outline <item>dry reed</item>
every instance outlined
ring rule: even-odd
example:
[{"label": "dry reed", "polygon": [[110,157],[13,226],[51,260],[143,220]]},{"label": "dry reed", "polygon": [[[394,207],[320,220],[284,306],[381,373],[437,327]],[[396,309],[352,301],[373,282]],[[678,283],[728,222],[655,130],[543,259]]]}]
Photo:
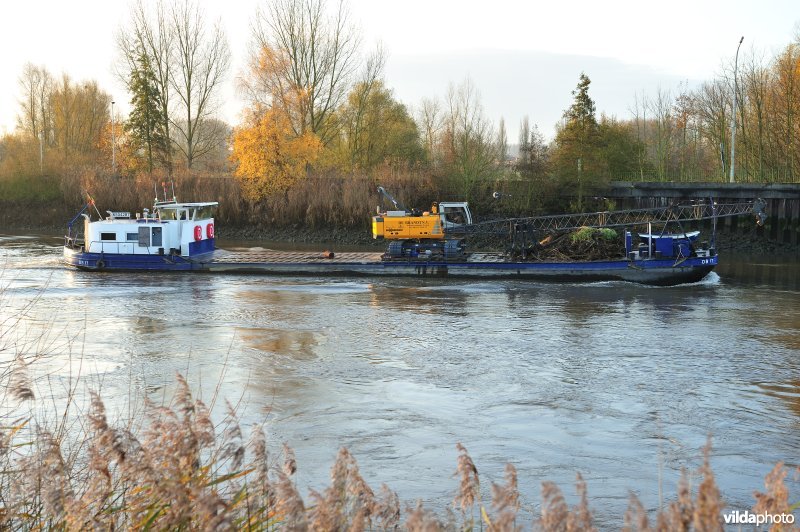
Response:
[{"label": "dry reed", "polygon": [[[783,514],[790,514],[793,509],[789,502],[789,491],[784,482],[788,472],[781,461],[765,476],[765,492],[754,491],[754,495],[756,503],[753,509],[753,513],[774,515]],[[775,523],[771,529],[774,532],[785,530],[798,530],[794,527],[784,527],[783,524]]]},{"label": "dry reed", "polygon": [[[293,449],[284,443],[280,459],[271,461],[264,426],[254,425],[246,443],[236,413],[229,404],[224,419],[216,426],[206,405],[193,396],[187,381],[178,374],[171,405],[146,404],[146,421],[140,435],[110,422],[101,395],[92,392],[85,418],[82,455],[76,460],[64,458],[65,441],[44,430],[33,430],[34,438],[27,453],[14,453],[10,450],[21,445],[17,428],[24,422],[7,423],[0,435],[0,504],[0,529],[124,530],[133,529],[174,530],[396,530],[425,531],[458,530],[518,531],[523,529],[517,469],[507,464],[503,483],[491,483],[491,507],[482,506],[478,470],[466,448],[457,443],[456,472],[458,479],[453,505],[459,512],[435,513],[420,502],[402,511],[399,496],[384,484],[376,495],[361,474],[356,460],[346,448],[341,448],[330,471],[330,484],[321,492],[312,491],[307,505],[292,479],[299,467]],[[639,499],[633,493],[621,526],[628,531],[665,530],[721,530],[723,503],[710,466],[710,445],[706,446],[699,474],[701,481],[693,497],[686,471],[681,476],[675,501],[655,515],[654,526]],[[552,482],[542,482],[540,514],[533,527],[546,531],[595,531],[586,482],[577,474],[576,481],[577,502],[570,508],[560,488]],[[784,513],[792,512],[783,464],[779,464],[766,476],[764,493],[756,492],[755,512]],[[15,375],[10,371],[4,377],[9,383]],[[27,402],[37,398],[22,393]]]}]

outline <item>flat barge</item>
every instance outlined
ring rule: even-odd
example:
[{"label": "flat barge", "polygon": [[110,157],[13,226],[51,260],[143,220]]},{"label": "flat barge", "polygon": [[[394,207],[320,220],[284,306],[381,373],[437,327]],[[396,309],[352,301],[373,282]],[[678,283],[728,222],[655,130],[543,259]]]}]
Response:
[{"label": "flat barge", "polygon": [[[624,226],[625,246],[614,259],[549,261],[526,258],[527,244],[512,252],[467,251],[464,236],[473,232],[500,238],[498,227],[509,225],[507,221],[484,227],[472,223],[466,204],[436,204],[430,213],[418,214],[404,209],[381,213],[373,219],[373,234],[383,234],[391,242],[386,252],[323,252],[252,250],[225,250],[216,248],[213,212],[218,203],[178,203],[175,199],[155,203],[152,214],[147,208],[133,218],[129,213],[108,211],[108,216],[93,221],[85,211],[94,206],[92,200],[69,222],[63,253],[65,264],[85,271],[108,272],[148,271],[309,276],[379,276],[437,278],[508,279],[579,282],[600,281],[626,281],[651,285],[668,286],[700,281],[719,264],[713,244],[697,242],[698,232],[655,232],[653,222],[645,222],[645,214],[652,216],[653,212],[623,211],[511,220],[514,242],[533,228],[532,234],[539,234],[538,224],[546,229],[552,228],[555,219],[562,227],[588,227],[593,216],[599,220],[593,227]],[[712,216],[745,214],[747,209],[732,210],[722,215],[712,203]],[[467,223],[449,221],[448,212],[466,215]],[[73,234],[73,223],[83,216],[83,235]],[[632,233],[627,227],[648,227],[645,234]],[[413,230],[428,238],[409,238],[403,234]],[[694,206],[693,220],[708,217]],[[675,211],[669,211],[668,220],[680,220]]]},{"label": "flat barge", "polygon": [[518,279],[548,281],[624,281],[663,286],[697,282],[711,272],[717,263],[717,256],[692,257],[679,261],[673,259],[640,259],[580,262],[511,262],[501,253],[470,253],[462,260],[383,260],[383,252],[343,252],[333,255],[325,253],[273,251],[236,251],[216,250],[212,255],[199,260],[167,255],[132,256],[112,253],[88,253],[77,248],[65,247],[64,254],[65,263],[82,270],[112,272],[152,271],[199,272],[218,273],[307,276],[376,276],[442,278]]}]

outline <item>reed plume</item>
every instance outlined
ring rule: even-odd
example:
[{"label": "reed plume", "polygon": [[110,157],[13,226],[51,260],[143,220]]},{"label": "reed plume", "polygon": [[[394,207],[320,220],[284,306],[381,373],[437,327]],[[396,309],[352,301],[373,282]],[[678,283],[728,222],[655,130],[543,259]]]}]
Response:
[{"label": "reed plume", "polygon": [[[765,492],[754,491],[754,496],[756,500],[756,504],[753,508],[753,512],[759,514],[767,514],[772,515],[787,514],[791,513],[791,508],[789,502],[789,491],[784,482],[788,472],[784,466],[783,462],[779,462],[765,477]],[[775,523],[770,530],[777,531],[784,530],[781,523]],[[794,528],[787,527],[789,530]]]},{"label": "reed plume", "polygon": [[377,528],[381,530],[396,530],[399,526],[401,515],[401,511],[400,500],[396,492],[390,489],[386,484],[382,484],[379,495],[376,497],[373,512]]},{"label": "reed plume", "polygon": [[623,532],[646,532],[650,531],[647,513],[638,497],[631,491],[629,498],[629,504],[624,516]]},{"label": "reed plume", "polygon": [[457,460],[457,469],[455,475],[460,477],[460,482],[459,489],[453,501],[454,506],[460,509],[464,514],[474,506],[480,500],[479,481],[478,471],[466,448],[461,443],[457,443],[456,447],[459,453]]},{"label": "reed plume", "polygon": [[490,531],[516,531],[522,529],[516,525],[517,514],[520,508],[519,497],[517,473],[516,468],[511,464],[506,464],[505,469],[505,485],[500,485],[492,482],[492,506],[496,514],[495,519],[487,524]]},{"label": "reed plume", "polygon": [[[304,532],[309,528],[304,505],[301,497],[295,488],[290,478],[281,471],[277,471],[278,480],[275,486],[276,491],[277,503],[276,513],[281,524],[281,528],[294,532]],[[313,530],[338,530],[335,528],[318,528],[315,523]]]},{"label": "reed plume", "polygon": [[8,389],[12,397],[21,402],[24,401],[32,400],[36,397],[33,392],[29,374],[27,370],[27,364],[22,356],[16,356],[9,376]]},{"label": "reed plume", "polygon": [[405,523],[406,529],[410,532],[438,532],[445,529],[434,513],[424,507],[422,501],[417,501],[416,506],[407,508],[408,516]]},{"label": "reed plume", "polygon": [[289,477],[293,476],[297,469],[295,454],[292,448],[288,444],[284,442],[283,447],[284,457],[283,472]]},{"label": "reed plume", "polygon": [[561,490],[557,485],[548,481],[542,482],[541,493],[542,503],[539,524],[540,529],[546,532],[554,532],[564,530],[566,526],[567,517],[569,512]]},{"label": "reed plume", "polygon": [[710,437],[703,451],[703,463],[700,469],[702,480],[699,486],[693,513],[693,524],[696,530],[711,531],[723,531],[721,512],[723,505],[713,472],[710,465],[711,442]]},{"label": "reed plume", "polygon": [[585,482],[580,473],[576,473],[576,491],[579,497],[578,505],[574,506],[567,519],[567,531],[592,531],[596,530],[592,524],[592,515],[588,503],[587,487]]},{"label": "reed plume", "polygon": [[694,512],[694,502],[692,498],[691,489],[687,471],[683,467],[678,485],[678,492],[677,500],[672,502],[666,511],[660,512],[657,517],[659,530],[670,530],[678,532],[685,532],[689,531],[692,523]]},{"label": "reed plume", "polygon": [[343,529],[360,530],[371,526],[371,520],[374,507],[374,493],[360,474],[357,462],[345,447],[340,449],[330,474],[331,484],[322,494],[312,491],[311,496],[315,501],[315,505],[311,511],[312,528],[316,530],[339,530]]}]

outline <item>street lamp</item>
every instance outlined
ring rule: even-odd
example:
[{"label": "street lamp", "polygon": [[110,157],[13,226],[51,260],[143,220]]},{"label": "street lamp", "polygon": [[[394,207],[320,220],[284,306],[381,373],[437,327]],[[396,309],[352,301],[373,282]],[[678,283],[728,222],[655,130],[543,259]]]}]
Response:
[{"label": "street lamp", "polygon": [[40,175],[43,175],[43,142],[44,134],[42,130],[40,130],[38,135],[39,139],[40,149]]},{"label": "street lamp", "polygon": [[738,86],[737,82],[738,60],[739,49],[743,41],[744,37],[742,36],[737,47],[734,74],[734,94],[732,114],[731,139],[731,150],[730,173],[730,184],[735,182],[734,174],[735,170],[735,147],[736,125],[736,112],[737,104]]},{"label": "street lamp", "polygon": [[112,136],[112,171],[115,175],[116,173],[115,148],[115,131],[114,110],[114,106],[115,102],[113,99],[111,102],[111,114]]}]

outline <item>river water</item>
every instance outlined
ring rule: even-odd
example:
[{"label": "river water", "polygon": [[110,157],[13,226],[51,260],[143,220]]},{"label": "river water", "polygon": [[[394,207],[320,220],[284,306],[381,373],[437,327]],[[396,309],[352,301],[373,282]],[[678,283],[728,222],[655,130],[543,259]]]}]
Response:
[{"label": "river water", "polygon": [[288,442],[296,451],[300,492],[325,487],[338,447],[348,446],[374,490],[384,481],[406,502],[421,499],[438,511],[449,505],[456,490],[456,442],[466,445],[479,470],[485,502],[490,500],[490,481],[501,481],[505,462],[517,466],[524,508],[537,512],[541,481],[556,481],[573,504],[576,471],[587,480],[591,507],[601,528],[620,526],[631,490],[652,510],[673,497],[681,467],[697,470],[708,435],[713,437],[712,466],[729,510],[749,510],[766,473],[780,460],[795,465],[800,440],[800,263],[794,258],[722,256],[718,270],[698,285],[658,288],[622,283],[564,284],[387,279],[323,279],[193,274],[97,274],[70,270],[61,265],[59,241],[52,237],[0,236],[2,324],[20,317],[19,324],[3,337],[7,352],[44,352],[37,378],[37,394],[62,400],[70,378],[81,374],[79,392],[95,388],[123,418],[128,398],[145,393],[157,400],[171,395],[176,371],[187,376],[194,390],[208,402],[215,391],[235,404],[243,425],[266,421],[272,443]]}]

